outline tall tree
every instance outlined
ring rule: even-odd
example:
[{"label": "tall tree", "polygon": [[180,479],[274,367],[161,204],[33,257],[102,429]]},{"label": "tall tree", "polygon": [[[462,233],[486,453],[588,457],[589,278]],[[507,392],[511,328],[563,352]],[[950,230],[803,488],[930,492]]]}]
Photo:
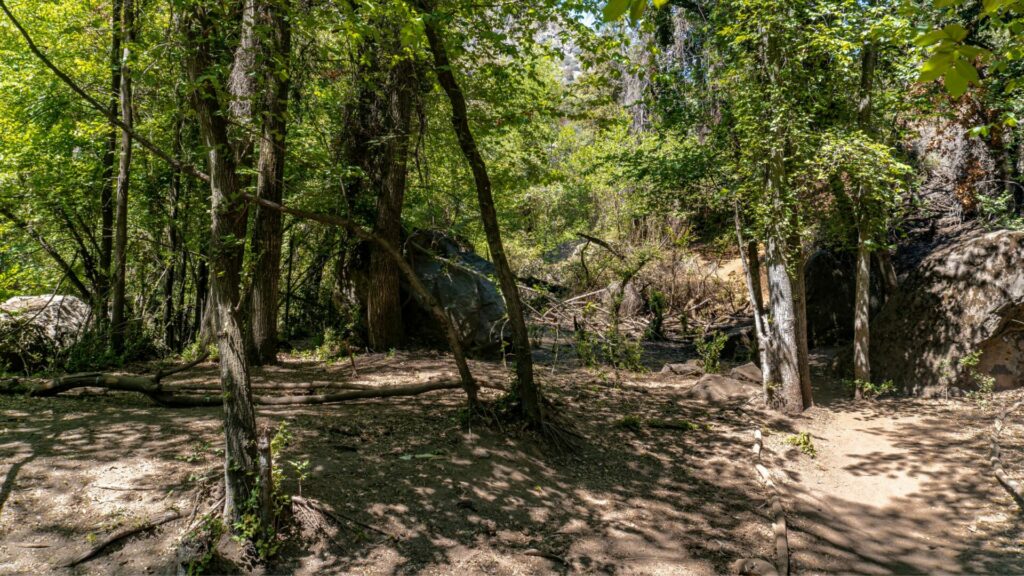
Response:
[{"label": "tall tree", "polygon": [[[268,0],[260,3],[257,16],[260,27],[268,32],[261,43],[262,71],[261,135],[258,161],[257,196],[281,204],[284,185],[284,176],[288,122],[288,97],[291,73],[291,47],[290,0]],[[282,245],[282,218],[280,212],[263,207],[257,207],[254,220],[253,243],[253,257],[255,273],[252,287],[250,317],[252,332],[251,362],[256,365],[276,362],[278,343],[277,324]]]},{"label": "tall tree", "polygon": [[[100,283],[96,291],[97,320],[102,325],[106,325],[109,320],[110,279],[113,248],[114,209],[113,192],[116,187],[114,176],[114,162],[118,144],[118,127],[110,124],[107,145],[102,158],[101,219],[99,265],[100,269],[99,278]],[[109,113],[116,118],[118,114],[118,105],[121,87],[121,37],[123,4],[122,0],[112,0],[111,5],[110,33],[111,37],[109,58],[110,78]]]},{"label": "tall tree", "polygon": [[[506,306],[516,360],[516,377],[514,392],[521,406],[523,416],[531,425],[539,427],[544,424],[544,418],[541,392],[534,379],[532,352],[516,278],[509,264],[502,240],[488,171],[469,124],[468,111],[465,97],[455,77],[440,28],[436,19],[429,14],[425,18],[425,32],[434,62],[434,68],[441,86],[450,101],[452,112],[452,124],[461,150],[471,169],[475,183],[479,208],[491,257],[495,267]],[[424,9],[430,11],[428,6],[421,4]]]},{"label": "tall tree", "polygon": [[229,31],[224,28],[233,24],[229,14],[215,12],[217,7],[194,1],[182,16],[186,45],[186,68],[193,87],[192,100],[199,122],[200,133],[206,148],[211,197],[210,274],[213,319],[215,323],[224,406],[225,458],[225,516],[234,522],[241,514],[240,506],[247,501],[253,490],[257,464],[255,415],[246,347],[239,310],[241,276],[248,208],[240,195],[241,189],[236,160],[236,148],[229,138],[226,107],[222,99],[223,63],[216,60],[219,46]]},{"label": "tall tree", "polygon": [[127,240],[127,220],[132,157],[132,141],[131,132],[134,126],[130,61],[132,57],[132,50],[135,39],[135,9],[133,0],[124,0],[122,8],[121,27],[121,37],[123,44],[123,51],[120,64],[120,110],[123,123],[115,209],[113,260],[114,276],[112,289],[111,346],[115,353],[123,352],[126,327],[125,307]]}]

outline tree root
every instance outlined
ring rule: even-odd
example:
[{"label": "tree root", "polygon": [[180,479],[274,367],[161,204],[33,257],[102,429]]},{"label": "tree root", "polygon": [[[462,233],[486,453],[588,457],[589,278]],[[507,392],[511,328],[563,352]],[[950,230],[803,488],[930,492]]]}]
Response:
[{"label": "tree root", "polygon": [[67,568],[73,567],[95,557],[108,546],[113,543],[138,533],[147,531],[182,517],[182,512],[173,509],[167,511],[161,515],[144,523],[119,529],[112,533],[95,545],[88,551],[62,564],[62,567]]},{"label": "tree root", "polygon": [[331,509],[319,501],[295,495],[297,496],[292,496],[291,501],[293,505],[315,511],[329,518],[342,527],[347,523],[352,523],[387,537],[393,541],[399,541],[398,537],[384,530],[346,515],[337,512]]},{"label": "tree root", "polygon": [[990,438],[990,461],[995,476],[998,481],[1010,494],[1021,508],[1024,508],[1024,489],[1019,482],[1009,477],[1006,472],[999,443],[999,439],[1007,417],[1013,412],[1024,405],[1024,399],[1000,411],[995,420]]}]

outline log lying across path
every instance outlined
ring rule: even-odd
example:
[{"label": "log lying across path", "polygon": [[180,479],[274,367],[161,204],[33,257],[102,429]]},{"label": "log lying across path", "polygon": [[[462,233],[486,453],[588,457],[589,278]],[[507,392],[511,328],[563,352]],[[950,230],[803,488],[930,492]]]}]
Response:
[{"label": "log lying across path", "polygon": [[788,534],[785,512],[781,502],[780,491],[772,479],[768,470],[761,462],[763,443],[761,430],[757,429],[754,433],[754,443],[753,450],[755,457],[754,467],[769,492],[769,503],[773,521],[773,530],[775,539],[776,559],[774,566],[766,561],[754,558],[742,559],[734,563],[733,568],[738,574],[755,576],[788,576],[790,568]]},{"label": "log lying across path", "polygon": [[[219,386],[213,382],[205,388],[209,393],[201,393],[193,387],[188,387],[189,393],[184,393],[174,385],[169,386],[162,383],[163,378],[194,367],[207,358],[203,356],[193,362],[151,375],[119,375],[103,373],[82,373],[63,376],[46,383],[25,389],[16,385],[0,387],[0,393],[15,393],[26,392],[33,397],[49,397],[78,388],[100,388],[108,390],[136,392],[143,394],[158,405],[172,408],[220,406],[222,402]],[[404,396],[414,396],[433,391],[463,388],[464,384],[460,379],[437,378],[423,383],[391,386],[379,386],[351,383],[332,384],[322,388],[340,388],[344,391],[306,395],[264,395],[254,396],[254,402],[259,405],[275,406],[284,405],[310,405],[338,403],[352,400]],[[481,382],[480,386],[504,390],[500,385]],[[295,388],[283,384],[282,389]]]}]

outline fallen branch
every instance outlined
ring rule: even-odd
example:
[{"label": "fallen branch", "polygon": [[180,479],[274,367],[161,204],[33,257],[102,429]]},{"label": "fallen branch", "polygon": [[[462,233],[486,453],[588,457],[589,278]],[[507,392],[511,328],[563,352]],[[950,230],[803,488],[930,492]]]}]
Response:
[{"label": "fallen branch", "polygon": [[1006,472],[999,443],[999,439],[1007,417],[1023,405],[1024,399],[1002,410],[997,414],[990,437],[990,461],[995,476],[999,482],[1010,494],[1021,508],[1024,508],[1024,489],[1019,482],[1009,477]]},{"label": "fallen branch", "polygon": [[133,535],[153,529],[159,526],[180,518],[182,515],[180,511],[172,509],[149,521],[139,525],[128,527],[124,527],[114,532],[102,540],[86,552],[70,560],[61,566],[67,568],[73,567],[96,556],[105,548],[113,543]]},{"label": "fallen branch", "polygon": [[734,563],[734,569],[740,574],[756,574],[760,576],[789,576],[789,549],[786,518],[779,491],[768,470],[761,462],[761,455],[763,448],[762,434],[759,428],[754,431],[754,443],[753,450],[755,457],[754,467],[758,474],[769,491],[769,504],[773,520],[773,530],[775,539],[776,559],[774,567],[761,559],[742,559]]},{"label": "fallen branch", "polygon": [[[120,375],[97,373],[85,373],[62,377],[40,387],[31,390],[29,395],[39,397],[50,397],[77,388],[100,388],[108,390],[138,392],[144,394],[160,406],[175,408],[220,406],[222,401],[219,389],[211,389],[209,394],[181,394],[161,384],[156,376]],[[357,384],[344,386],[354,388],[341,392],[321,394],[284,396],[263,395],[252,398],[255,404],[268,406],[329,404],[361,399],[384,398],[400,396],[414,396],[437,390],[464,389],[464,381],[441,379],[424,383],[381,387]],[[490,383],[479,383],[484,387],[505,391],[505,387]]]}]

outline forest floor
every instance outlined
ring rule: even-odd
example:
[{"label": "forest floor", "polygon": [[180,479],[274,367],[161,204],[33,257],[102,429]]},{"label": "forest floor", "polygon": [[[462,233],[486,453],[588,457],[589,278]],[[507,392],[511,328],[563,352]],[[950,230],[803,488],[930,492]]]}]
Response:
[{"label": "forest floor", "polygon": [[[325,406],[262,408],[258,416],[274,425],[286,420],[294,436],[281,460],[311,463],[301,491],[358,523],[303,522],[267,573],[444,574],[721,574],[739,557],[771,558],[773,546],[765,494],[752,465],[752,430],[759,425],[766,433],[767,458],[778,475],[789,520],[794,573],[1024,573],[1020,509],[995,481],[988,466],[987,437],[1001,394],[989,402],[897,399],[852,403],[827,385],[818,390],[819,405],[799,417],[785,418],[735,403],[715,405],[681,396],[694,380],[655,372],[643,374],[581,368],[564,360],[554,368],[541,363],[537,371],[557,409],[585,438],[572,454],[554,455],[528,436],[507,430],[467,428],[461,417],[462,397],[455,391]],[[113,546],[72,570],[58,567],[118,527],[144,521],[174,507],[190,514],[205,476],[217,472],[221,456],[220,409],[159,409],[135,394],[85,392],[57,398],[0,397],[0,574],[159,574],[175,568],[174,552],[185,518]],[[330,364],[289,356],[281,365],[255,371],[254,386],[329,386],[331,382],[410,383],[454,372],[446,356],[421,351],[359,356],[357,377],[345,361]],[[1019,425],[1003,433],[1008,462],[1020,462],[1024,445]],[[814,459],[784,441],[797,431],[810,431],[817,452]],[[474,362],[478,376],[501,383],[507,374],[500,363]],[[216,379],[216,367],[207,364],[177,378],[181,382]],[[664,349],[650,361],[656,366],[673,352]],[[1007,471],[1018,479],[1024,471],[1018,467]],[[285,489],[300,489],[293,478]],[[239,569],[220,564],[215,571]]]}]

